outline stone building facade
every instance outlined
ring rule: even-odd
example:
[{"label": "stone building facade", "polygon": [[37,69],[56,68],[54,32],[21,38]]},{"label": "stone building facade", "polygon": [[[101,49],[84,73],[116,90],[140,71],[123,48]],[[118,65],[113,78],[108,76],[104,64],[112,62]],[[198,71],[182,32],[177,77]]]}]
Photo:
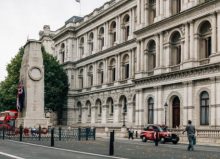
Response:
[{"label": "stone building facade", "polygon": [[79,17],[75,16],[65,22],[65,25],[56,31],[51,31],[49,26],[44,26],[44,30],[40,32],[40,39],[48,52],[56,56],[67,72],[69,79],[70,88],[68,96],[68,104],[66,110],[65,109],[67,125],[74,125],[104,127],[117,127],[119,128],[123,126],[141,128],[149,124],[165,124],[172,128],[181,127],[185,126],[190,118],[198,129],[208,129],[220,127],[220,31],[220,1],[216,0],[111,0],[99,8],[95,9],[92,13],[83,17]]}]

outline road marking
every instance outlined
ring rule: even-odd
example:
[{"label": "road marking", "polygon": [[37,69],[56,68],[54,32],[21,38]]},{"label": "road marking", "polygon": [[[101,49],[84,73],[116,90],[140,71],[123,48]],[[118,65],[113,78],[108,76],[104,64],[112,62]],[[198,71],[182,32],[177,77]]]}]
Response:
[{"label": "road marking", "polygon": [[26,159],[24,158],[23,158],[16,156],[6,153],[0,152],[0,155],[2,155],[16,159]]},{"label": "road marking", "polygon": [[[109,156],[98,154],[85,152],[72,150],[65,149],[52,147],[40,145],[30,143],[26,143],[17,141],[10,140],[10,141],[21,144],[21,143],[26,145],[30,145],[38,147],[42,147],[56,150],[60,150],[63,151],[76,153],[81,154],[89,155],[93,156],[102,157],[116,159],[129,159],[127,158],[117,157],[113,156]],[[24,159],[22,158],[15,158],[18,159]]]}]

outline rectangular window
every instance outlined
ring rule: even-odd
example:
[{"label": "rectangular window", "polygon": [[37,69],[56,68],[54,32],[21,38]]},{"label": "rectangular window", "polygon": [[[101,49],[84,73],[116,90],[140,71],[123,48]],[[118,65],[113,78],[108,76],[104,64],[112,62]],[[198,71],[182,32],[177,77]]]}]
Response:
[{"label": "rectangular window", "polygon": [[104,75],[103,70],[100,74],[101,78],[100,76],[101,80],[102,81],[100,81],[102,85],[104,82]]}]

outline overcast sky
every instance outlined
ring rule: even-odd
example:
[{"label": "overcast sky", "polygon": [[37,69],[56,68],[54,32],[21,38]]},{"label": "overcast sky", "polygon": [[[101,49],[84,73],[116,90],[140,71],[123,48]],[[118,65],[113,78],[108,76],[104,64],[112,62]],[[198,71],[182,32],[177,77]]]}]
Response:
[{"label": "overcast sky", "polygon": [[[38,34],[41,29],[42,31],[43,25],[50,25],[51,30],[56,30],[64,25],[65,21],[71,17],[75,15],[79,16],[80,12],[80,4],[73,0],[0,0],[0,81],[4,80],[7,74],[6,70],[6,66],[16,54],[21,46],[25,45],[27,38],[32,39],[37,39],[39,38]],[[81,15],[85,15],[91,13],[95,8],[99,7],[109,0],[81,0]]]}]

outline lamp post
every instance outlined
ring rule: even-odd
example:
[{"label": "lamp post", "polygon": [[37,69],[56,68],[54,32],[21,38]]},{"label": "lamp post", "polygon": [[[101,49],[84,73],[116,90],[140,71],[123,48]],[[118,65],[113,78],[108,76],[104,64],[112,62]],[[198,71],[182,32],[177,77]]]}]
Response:
[{"label": "lamp post", "polygon": [[166,124],[167,119],[167,115],[166,117],[167,113],[167,108],[168,106],[167,101],[164,105],[165,111],[165,127],[167,123]]}]

